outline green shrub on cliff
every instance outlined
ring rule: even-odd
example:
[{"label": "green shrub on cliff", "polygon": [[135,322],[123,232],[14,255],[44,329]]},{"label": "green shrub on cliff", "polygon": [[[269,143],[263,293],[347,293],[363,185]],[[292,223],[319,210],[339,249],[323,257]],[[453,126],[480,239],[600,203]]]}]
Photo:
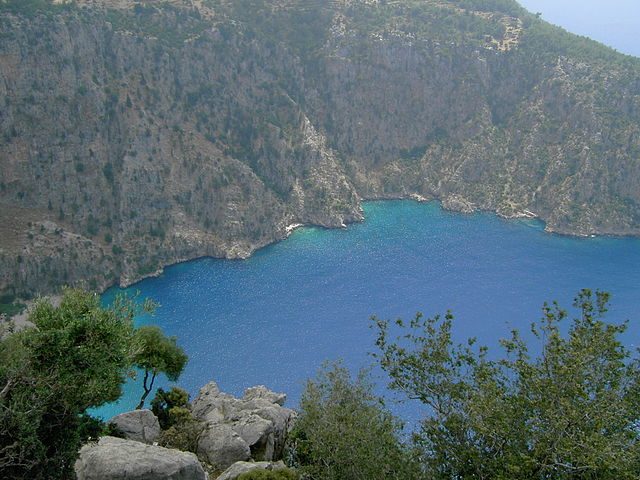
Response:
[{"label": "green shrub on cliff", "polygon": [[151,409],[158,419],[161,428],[166,429],[170,427],[180,419],[180,411],[189,408],[189,393],[178,387],[172,387],[168,392],[159,387],[155,396],[151,402]]},{"label": "green shrub on cliff", "polygon": [[0,12],[3,10],[16,14],[20,14],[33,15],[39,13],[43,13],[60,11],[67,8],[70,8],[73,4],[69,2],[65,3],[55,3],[51,0],[0,0]]},{"label": "green shrub on cliff", "polygon": [[162,430],[159,442],[161,446],[197,453],[197,448],[199,437],[204,429],[204,424],[196,419],[191,413],[188,393],[184,390],[178,387],[173,387],[168,391],[159,388],[151,403],[152,411],[158,418]]}]

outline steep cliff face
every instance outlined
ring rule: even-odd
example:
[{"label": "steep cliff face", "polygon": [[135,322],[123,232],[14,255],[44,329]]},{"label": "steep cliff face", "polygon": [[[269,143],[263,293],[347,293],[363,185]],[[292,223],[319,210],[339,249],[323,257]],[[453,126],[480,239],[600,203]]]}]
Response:
[{"label": "steep cliff face", "polygon": [[406,197],[414,194],[441,199],[446,207],[460,210],[489,209],[509,217],[533,210],[554,232],[640,234],[640,62],[546,25],[510,1],[469,0],[388,2],[345,0],[336,2],[185,0],[162,2],[123,0],[79,0],[63,7],[33,0],[29,9],[11,0],[0,7],[0,289],[26,293],[47,292],[61,284],[86,280],[95,287],[134,281],[169,263],[200,256],[244,257],[259,247],[285,236],[288,224],[308,223],[334,227],[361,219],[360,198]]}]

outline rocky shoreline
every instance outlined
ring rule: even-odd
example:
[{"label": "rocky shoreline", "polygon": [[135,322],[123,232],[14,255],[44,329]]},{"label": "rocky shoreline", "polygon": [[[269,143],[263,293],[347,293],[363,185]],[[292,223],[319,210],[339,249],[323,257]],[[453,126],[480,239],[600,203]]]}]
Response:
[{"label": "rocky shoreline", "polygon": [[[120,288],[128,288],[148,278],[156,278],[162,275],[167,267],[206,258],[236,260],[244,260],[249,258],[257,251],[268,246],[286,239],[297,229],[308,226],[326,228],[346,228],[348,224],[356,223],[367,220],[362,215],[339,225],[333,225],[292,223],[277,230],[281,233],[274,239],[263,244],[246,245],[241,243],[232,245],[221,255],[200,255],[181,257],[176,258],[158,267],[155,271],[142,275],[122,275],[117,281],[109,283],[105,282],[97,288],[98,293],[102,294],[108,289],[116,286]],[[444,210],[464,214],[471,214],[477,212],[488,212],[506,220],[523,219],[537,219],[544,223],[544,229],[545,233],[585,238],[592,238],[598,236],[610,236],[614,237],[629,236],[636,237],[640,235],[636,234],[625,235],[607,234],[595,235],[591,233],[584,233],[552,228],[537,214],[525,208],[511,211],[499,210],[483,210],[461,197],[456,195],[448,197],[443,201],[416,193],[412,193],[405,196],[387,196],[380,198],[361,199],[365,202],[371,201],[410,200],[420,203],[438,202]],[[33,300],[18,299],[27,305],[25,311],[5,320],[12,321],[17,329],[32,325],[27,320],[29,307],[34,304]],[[43,293],[43,295],[57,300],[59,288]],[[87,281],[81,281],[82,285]]]}]

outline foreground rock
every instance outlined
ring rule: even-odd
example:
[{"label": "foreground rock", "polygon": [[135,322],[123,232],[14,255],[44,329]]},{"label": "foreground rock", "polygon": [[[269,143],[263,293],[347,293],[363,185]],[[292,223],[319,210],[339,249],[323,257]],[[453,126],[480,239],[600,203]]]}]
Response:
[{"label": "foreground rock", "polygon": [[78,480],[206,480],[207,477],[195,454],[145,444],[140,442],[112,437],[104,437],[96,444],[85,445],[81,450],[75,465],[75,469]]},{"label": "foreground rock", "polygon": [[221,474],[216,480],[234,480],[243,474],[255,470],[267,470],[269,471],[285,469],[286,467],[282,461],[277,462],[236,462]]},{"label": "foreground rock", "polygon": [[156,416],[149,409],[144,409],[124,413],[113,417],[108,423],[115,426],[122,435],[127,439],[145,443],[152,444],[157,441],[160,434],[160,425]]},{"label": "foreground rock", "polygon": [[226,468],[236,462],[251,459],[259,461],[273,461],[281,458],[287,434],[295,416],[295,411],[282,407],[287,395],[275,393],[263,386],[247,389],[243,398],[239,399],[220,391],[215,382],[209,382],[200,392],[192,404],[192,413],[199,420],[205,422],[206,428],[199,441],[197,453],[218,468]]},{"label": "foreground rock", "polygon": [[247,460],[251,457],[251,452],[248,444],[229,426],[224,424],[210,424],[201,435],[198,442],[198,455],[206,462],[219,468],[225,468],[236,461]]}]

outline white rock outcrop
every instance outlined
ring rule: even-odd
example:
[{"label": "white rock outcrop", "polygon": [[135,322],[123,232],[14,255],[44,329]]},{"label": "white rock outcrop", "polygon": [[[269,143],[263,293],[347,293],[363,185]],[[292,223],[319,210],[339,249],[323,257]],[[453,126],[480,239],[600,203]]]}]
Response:
[{"label": "white rock outcrop", "polygon": [[79,457],[75,465],[77,480],[206,480],[207,476],[197,458],[194,454],[146,444],[136,441],[110,437],[102,437],[97,444],[86,444],[80,451]]},{"label": "white rock outcrop", "polygon": [[157,441],[160,434],[160,424],[153,412],[147,409],[141,409],[120,414],[110,419],[108,423],[114,425],[126,439],[133,440],[149,444],[152,444]]},{"label": "white rock outcrop", "polygon": [[251,458],[257,461],[273,461],[281,458],[287,434],[295,417],[295,412],[282,406],[286,400],[286,395],[273,392],[263,386],[248,388],[241,400],[221,391],[215,382],[211,382],[202,388],[192,404],[192,414],[207,425],[200,439],[197,453],[219,468],[226,468],[238,461],[243,461]]}]

